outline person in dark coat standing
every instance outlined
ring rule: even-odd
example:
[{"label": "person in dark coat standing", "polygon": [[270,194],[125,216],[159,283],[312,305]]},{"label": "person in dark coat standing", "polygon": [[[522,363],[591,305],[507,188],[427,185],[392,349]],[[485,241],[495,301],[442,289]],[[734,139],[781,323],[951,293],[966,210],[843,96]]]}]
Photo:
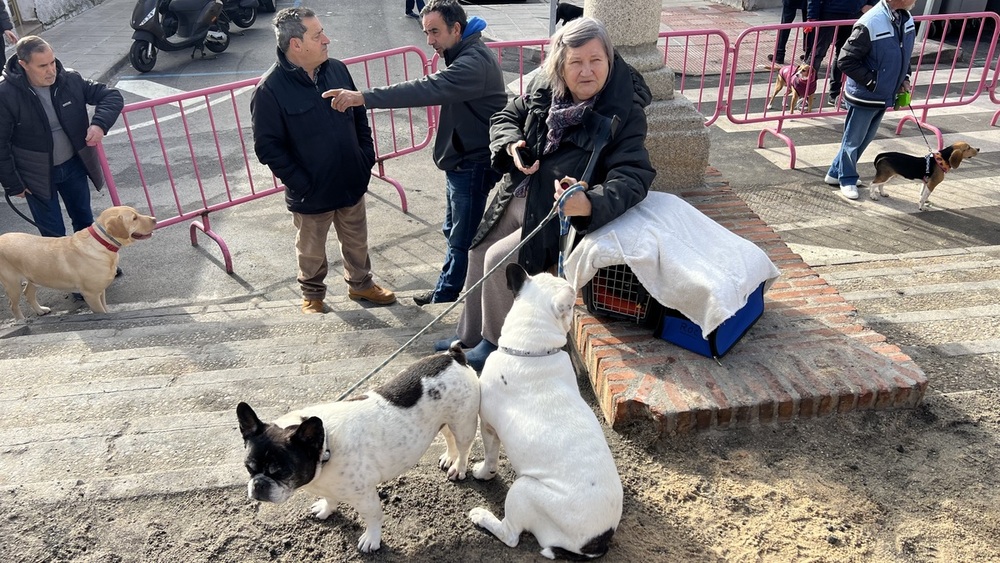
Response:
[{"label": "person in dark coat standing", "polygon": [[[103,187],[104,179],[96,148],[121,113],[124,103],[121,92],[85,78],[75,71],[64,68],[47,42],[36,36],[26,36],[17,42],[14,53],[4,66],[0,83],[0,182],[9,196],[25,197],[34,220],[43,236],[58,237],[66,234],[60,203],[60,197],[71,220],[74,232],[87,228],[94,222],[88,178],[99,191]],[[96,106],[93,117],[88,116],[88,105]]]},{"label": "person in dark coat standing", "polygon": [[469,248],[483,215],[490,192],[500,177],[490,166],[490,117],[507,104],[506,87],[497,57],[482,40],[481,33],[487,23],[477,16],[467,20],[465,10],[454,0],[432,0],[423,11],[423,23],[427,41],[444,60],[445,67],[435,73],[412,80],[358,92],[335,90],[325,92],[323,97],[331,97],[333,106],[340,111],[362,105],[371,108],[398,108],[420,106],[441,106],[433,156],[436,166],[445,172],[447,204],[442,229],[448,244],[441,273],[433,290],[414,297],[416,304],[452,302],[458,298],[466,278]]},{"label": "person in dark coat standing", "polygon": [[14,30],[14,26],[4,3],[0,0],[0,30],[2,30],[4,36],[8,42],[12,45],[16,43],[18,39],[16,32]]},{"label": "person in dark coat standing", "polygon": [[[813,27],[802,28],[806,35],[806,46],[805,61],[818,72],[821,65],[831,45],[835,48],[831,64],[829,94],[827,104],[836,105],[842,89],[843,73],[837,65],[838,59],[851,31],[851,26],[828,26],[818,28],[815,37],[812,33]],[[878,0],[807,0],[807,22],[815,22],[845,20],[855,20],[877,3]]]},{"label": "person in dark coat standing", "polygon": [[[531,81],[525,94],[515,98],[491,119],[491,151],[493,168],[506,174],[473,242],[466,282],[467,297],[455,338],[471,349],[467,353],[468,364],[479,371],[496,346],[502,324],[514,301],[503,275],[493,275],[475,292],[469,289],[538,226],[565,190],[559,183],[565,178],[574,184],[585,169],[596,141],[587,133],[592,120],[619,117],[620,123],[611,141],[601,152],[586,192],[575,193],[564,202],[564,211],[580,235],[605,225],[644,199],[656,174],[644,145],[648,126],[643,108],[652,101],[651,93],[641,76],[616,54],[603,24],[592,18],[585,17],[570,22],[558,30],[551,39],[543,72]],[[559,221],[551,221],[506,263],[517,262],[532,275],[550,270],[558,263]],[[451,344],[447,339],[434,344],[437,349]]]},{"label": "person in dark coat standing", "polygon": [[395,294],[374,283],[369,255],[365,196],[376,159],[374,143],[364,107],[341,113],[333,109],[320,93],[331,88],[356,88],[346,65],[327,56],[329,40],[314,12],[307,8],[287,8],[278,12],[273,20],[277,41],[277,61],[262,77],[253,93],[250,104],[255,153],[285,185],[285,200],[297,231],[296,244],[299,282],[303,297],[302,312],[307,313],[324,313],[328,267],[326,244],[330,226],[335,228],[342,254],[349,297],[382,305],[395,303]]}]

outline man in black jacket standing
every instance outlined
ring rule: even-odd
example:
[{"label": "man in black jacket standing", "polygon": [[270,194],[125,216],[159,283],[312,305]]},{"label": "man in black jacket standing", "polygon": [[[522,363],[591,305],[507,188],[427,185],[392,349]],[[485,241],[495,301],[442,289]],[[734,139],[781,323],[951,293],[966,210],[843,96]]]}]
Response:
[{"label": "man in black jacket standing", "polygon": [[395,303],[395,294],[374,284],[368,250],[365,199],[376,154],[365,109],[343,113],[333,110],[320,93],[331,88],[355,88],[353,81],[343,62],[326,56],[329,40],[314,12],[306,8],[286,8],[277,13],[273,21],[278,44],[277,61],[262,77],[253,93],[250,104],[256,156],[285,184],[285,199],[297,230],[296,243],[299,282],[303,297],[302,312],[323,313],[327,287],[324,281],[328,271],[326,241],[331,225],[335,228],[342,252],[349,298],[366,300],[378,305]]},{"label": "man in black jacket standing", "polygon": [[[95,147],[114,124],[124,105],[121,93],[105,85],[85,79],[77,72],[63,67],[46,41],[36,36],[26,36],[17,42],[14,53],[4,66],[0,83],[0,182],[9,196],[26,197],[34,220],[43,236],[64,236],[66,232],[59,201],[60,197],[72,222],[74,232],[88,227],[94,222],[88,176],[98,190],[103,186],[104,179]],[[88,116],[88,104],[96,107],[93,118]]]},{"label": "man in black jacket standing", "polygon": [[445,172],[447,207],[442,229],[448,244],[443,267],[434,290],[413,298],[417,304],[452,302],[458,298],[467,277],[469,248],[483,215],[490,192],[501,176],[490,167],[489,136],[489,121],[492,115],[506,106],[507,96],[502,72],[497,58],[480,36],[487,23],[478,17],[468,18],[456,0],[431,0],[422,11],[422,23],[428,44],[444,59],[445,67],[436,73],[413,80],[361,92],[337,89],[324,92],[336,109],[344,111],[364,105],[370,108],[397,108],[440,105],[441,109],[433,156],[436,166]]}]

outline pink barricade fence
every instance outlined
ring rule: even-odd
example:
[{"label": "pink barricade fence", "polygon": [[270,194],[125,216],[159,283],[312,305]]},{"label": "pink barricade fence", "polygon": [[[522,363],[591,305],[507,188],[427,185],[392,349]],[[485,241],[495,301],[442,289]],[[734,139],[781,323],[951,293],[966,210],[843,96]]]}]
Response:
[{"label": "pink barricade fence", "polygon": [[[853,20],[754,26],[741,33],[734,42],[731,69],[725,103],[727,119],[736,124],[767,124],[758,137],[758,147],[763,148],[768,133],[782,140],[790,150],[790,168],[795,168],[795,146],[793,140],[781,130],[786,121],[831,116],[845,113],[838,100],[831,99],[829,92],[833,81],[834,51],[832,45],[816,65],[817,87],[810,107],[808,99],[797,107],[790,107],[790,96],[776,89],[779,67],[768,60],[767,55],[774,55],[776,33],[784,28],[790,31],[785,62],[799,64],[806,58],[807,47],[814,46],[822,29],[849,34]],[[911,69],[912,100],[909,108],[896,110],[901,118],[895,131],[898,135],[907,121],[913,121],[922,129],[934,133],[939,151],[944,144],[940,130],[928,122],[929,110],[972,104],[989,88],[990,66],[996,52],[1000,18],[993,12],[914,17],[918,26],[935,29],[947,40],[935,41],[919,29]],[[816,28],[809,34],[802,33],[806,27]],[[983,34],[991,26],[992,34]]]},{"label": "pink barricade fence", "polygon": [[[998,86],[1000,86],[1000,59],[999,57],[995,64],[995,68],[989,90],[991,101],[995,104],[1000,104],[1000,92],[998,92]],[[1000,116],[1000,108],[994,113],[990,123],[991,126],[995,126]]]},{"label": "pink barricade fence", "polygon": [[[113,128],[100,148],[102,163],[112,201],[115,205],[130,205],[158,217],[157,229],[190,220],[191,244],[197,246],[197,231],[202,231],[220,246],[228,274],[233,272],[231,255],[223,237],[211,228],[210,213],[283,191],[283,185],[254,156],[249,105],[251,93],[259,78],[241,81],[127,105],[122,112],[122,128]],[[429,109],[369,110],[377,159],[376,177],[392,185],[397,190],[403,212],[407,211],[406,193],[402,185],[386,174],[385,163],[390,159],[423,149],[430,143],[435,127],[435,114]],[[345,60],[359,89],[382,86],[422,76],[431,69],[427,57],[417,47],[403,47]]]}]

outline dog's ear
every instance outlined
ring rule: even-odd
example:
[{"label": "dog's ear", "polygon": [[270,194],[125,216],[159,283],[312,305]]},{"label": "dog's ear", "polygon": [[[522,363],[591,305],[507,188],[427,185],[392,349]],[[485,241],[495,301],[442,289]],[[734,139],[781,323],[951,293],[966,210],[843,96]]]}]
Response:
[{"label": "dog's ear", "polygon": [[111,236],[119,240],[125,240],[130,238],[131,233],[126,225],[126,220],[123,216],[123,214],[119,214],[109,220],[106,225],[104,225],[106,232]]},{"label": "dog's ear", "polygon": [[244,402],[240,402],[237,407],[237,415],[242,436],[245,441],[264,432],[265,425],[257,416],[251,407]]},{"label": "dog's ear", "polygon": [[306,419],[299,425],[292,437],[292,442],[299,444],[305,447],[307,451],[321,453],[326,436],[322,420],[314,416]]},{"label": "dog's ear", "polygon": [[966,148],[960,147],[958,143],[957,143],[950,147],[952,149],[950,157],[948,159],[951,168],[958,168],[964,157],[965,149]]},{"label": "dog's ear", "polygon": [[506,271],[507,287],[517,296],[526,282],[529,278],[527,273],[518,263],[512,263],[507,266]]}]

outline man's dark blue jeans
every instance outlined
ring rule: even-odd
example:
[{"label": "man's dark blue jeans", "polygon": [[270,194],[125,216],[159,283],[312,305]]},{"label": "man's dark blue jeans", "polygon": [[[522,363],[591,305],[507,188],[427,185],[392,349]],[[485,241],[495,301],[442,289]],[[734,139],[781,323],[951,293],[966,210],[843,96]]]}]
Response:
[{"label": "man's dark blue jeans", "polygon": [[486,163],[470,163],[464,162],[455,169],[446,171],[447,208],[442,231],[448,242],[448,246],[443,267],[433,295],[433,302],[439,303],[455,301],[463,288],[468,267],[468,251],[482,219],[489,193],[501,176]]},{"label": "man's dark blue jeans", "polygon": [[64,163],[53,167],[51,173],[51,196],[47,201],[29,193],[26,197],[31,214],[42,236],[54,237],[65,236],[65,225],[59,201],[61,197],[72,222],[74,232],[87,228],[94,222],[89,184],[86,168],[79,156],[75,156]]}]

